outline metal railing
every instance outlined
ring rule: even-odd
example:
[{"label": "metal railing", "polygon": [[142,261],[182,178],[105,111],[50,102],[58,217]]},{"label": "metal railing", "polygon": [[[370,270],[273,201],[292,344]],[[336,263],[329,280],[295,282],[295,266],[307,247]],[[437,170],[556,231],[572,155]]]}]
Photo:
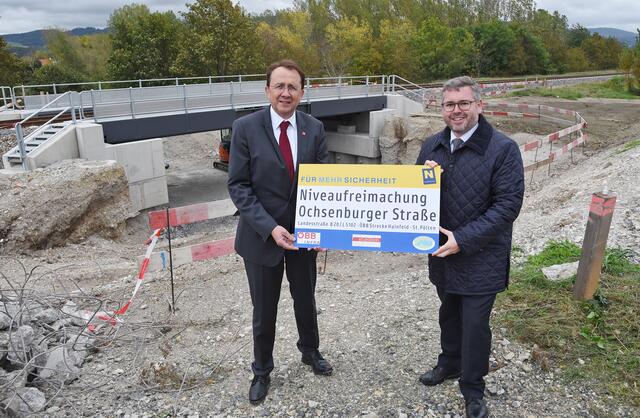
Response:
[{"label": "metal railing", "polygon": [[2,100],[0,110],[7,110],[10,108],[15,108],[15,99],[13,95],[11,87],[7,86],[0,86],[0,95]]},{"label": "metal railing", "polygon": [[424,103],[425,93],[425,89],[424,87],[407,80],[397,75],[390,75],[389,77],[387,93],[401,94],[415,101],[420,103]]},{"label": "metal railing", "polygon": [[[81,111],[84,116],[84,106],[91,106],[94,122],[110,118],[119,118],[126,117],[135,118],[152,114],[197,112],[206,109],[240,109],[267,105],[268,101],[264,94],[264,80],[208,84],[183,84],[176,86],[147,87],[96,91],[81,92],[79,99]],[[305,95],[303,102],[310,103],[314,101],[355,97],[382,96],[387,91],[386,76],[363,76],[359,77],[328,77],[307,79],[305,83]]]},{"label": "metal railing", "polygon": [[[76,92],[70,91],[58,97],[46,105],[36,112],[30,115],[16,124],[15,127],[19,152],[23,168],[27,171],[26,158],[26,153],[25,140],[38,134],[52,124],[59,118],[67,112],[71,113],[72,124],[76,124],[77,121],[76,116],[76,107],[73,103],[73,96],[79,94]],[[60,111],[54,116],[31,133],[25,137],[23,129],[23,125],[31,119],[35,117],[55,103],[59,101],[62,103],[66,97],[69,101],[69,105],[59,110],[59,108],[54,108]]]},{"label": "metal railing", "polygon": [[[125,101],[141,102],[148,98],[160,99],[201,97],[231,95],[228,106],[235,108],[237,103],[234,95],[253,92],[262,94],[265,83],[265,74],[250,74],[248,75],[216,76],[178,78],[162,78],[148,79],[45,84],[33,85],[23,85],[3,88],[4,102],[9,103],[9,99],[17,107],[27,110],[37,110],[54,101],[66,91],[79,91],[80,96],[74,96],[75,104],[83,113],[89,102],[98,103]],[[387,87],[390,77],[377,75],[355,77],[351,76],[312,78],[306,80],[307,94],[305,98],[307,102],[327,96],[329,87],[335,87],[333,96],[343,98],[342,86],[353,91],[355,86],[361,86],[361,95],[380,95],[392,90]],[[255,104],[266,104],[265,100],[257,100]],[[397,76],[390,76],[402,80]]]},{"label": "metal railing", "polygon": [[29,98],[32,98],[31,102],[41,102],[35,106],[43,105],[55,99],[60,95],[69,91],[74,91],[78,92],[92,90],[102,91],[102,90],[125,89],[132,87],[140,88],[160,86],[179,86],[185,84],[194,84],[202,82],[203,80],[209,84],[214,84],[222,82],[233,82],[240,83],[255,79],[265,78],[265,74],[248,74],[244,75],[216,76],[185,77],[142,79],[99,81],[68,83],[37,84],[35,85],[18,85],[11,88],[11,97],[22,99],[25,108],[29,110]]}]

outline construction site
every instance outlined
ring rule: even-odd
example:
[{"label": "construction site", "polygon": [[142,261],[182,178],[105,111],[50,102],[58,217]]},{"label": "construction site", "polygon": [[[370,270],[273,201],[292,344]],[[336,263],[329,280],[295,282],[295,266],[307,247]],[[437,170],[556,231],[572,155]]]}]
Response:
[{"label": "construction site", "polygon": [[[464,417],[464,403],[455,382],[426,389],[417,378],[435,363],[439,351],[438,298],[428,279],[426,254],[330,250],[318,257],[317,303],[321,350],[336,369],[330,378],[315,376],[302,364],[296,347],[297,331],[287,281],[283,281],[270,392],[264,405],[251,406],[245,396],[252,374],[252,305],[242,259],[232,251],[237,221],[226,188],[227,172],[213,167],[220,162],[220,142],[231,120],[264,104],[249,84],[243,95],[231,92],[231,106],[190,96],[185,85],[171,101],[171,110],[131,92],[110,101],[93,90],[84,98],[72,93],[53,95],[35,107],[47,106],[59,98],[73,121],[0,129],[0,154],[5,155],[0,173],[0,393],[4,413],[15,416],[306,416],[441,416]],[[503,94],[524,83],[498,87],[487,86],[484,113],[492,125],[519,142],[525,166],[526,199],[514,227],[514,267],[555,239],[582,244],[592,193],[615,193],[617,200],[607,246],[629,249],[635,263],[640,262],[640,146],[629,146],[640,139],[640,102],[628,100],[514,97]],[[414,164],[424,139],[443,128],[436,90],[402,88],[404,81],[361,79],[356,84],[351,79],[320,83],[303,109],[324,121],[332,162],[356,164]],[[512,341],[509,329],[495,328],[486,398],[494,417],[640,416],[640,408],[614,403],[589,380],[568,384],[556,368],[541,367],[532,354],[533,347]],[[39,135],[54,131],[51,138],[29,148]],[[91,103],[90,112],[77,103]],[[167,135],[156,135],[167,124]],[[125,141],[127,131],[136,141]]]}]

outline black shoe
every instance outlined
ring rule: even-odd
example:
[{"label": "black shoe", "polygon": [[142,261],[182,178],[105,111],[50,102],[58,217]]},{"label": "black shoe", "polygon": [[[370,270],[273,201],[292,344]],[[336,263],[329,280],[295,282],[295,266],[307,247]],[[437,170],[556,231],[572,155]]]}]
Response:
[{"label": "black shoe", "polygon": [[421,383],[427,386],[434,386],[443,383],[445,380],[458,378],[462,375],[460,371],[452,372],[448,371],[440,366],[435,366],[432,370],[428,371],[422,375],[419,379]]},{"label": "black shoe", "polygon": [[328,361],[326,361],[318,350],[311,352],[302,354],[302,362],[312,367],[314,374],[327,376],[332,374],[333,368]]},{"label": "black shoe", "polygon": [[268,392],[268,388],[270,383],[270,379],[269,375],[263,376],[259,376],[255,375],[252,381],[249,392],[249,399],[250,403],[256,405],[261,403],[265,398]]},{"label": "black shoe", "polygon": [[474,398],[467,400],[465,404],[466,418],[485,418],[489,416],[488,410],[486,404],[484,400],[480,398]]}]

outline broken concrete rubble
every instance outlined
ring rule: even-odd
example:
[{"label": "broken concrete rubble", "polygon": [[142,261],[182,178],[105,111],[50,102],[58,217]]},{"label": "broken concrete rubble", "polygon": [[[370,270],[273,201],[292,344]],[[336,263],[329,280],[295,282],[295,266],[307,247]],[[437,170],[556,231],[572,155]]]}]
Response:
[{"label": "broken concrete rubble", "polygon": [[0,199],[0,255],[19,251],[48,248],[82,240],[93,234],[99,234],[108,238],[117,238],[123,233],[126,219],[132,215],[128,184],[124,169],[113,161],[101,161],[67,160],[52,165],[46,168],[24,173],[0,174],[0,196],[10,196],[10,199]]},{"label": "broken concrete rubble", "polygon": [[3,403],[9,416],[23,416],[42,411],[46,403],[45,395],[41,391],[34,387],[29,387],[27,388],[19,388],[9,397],[4,400]]},{"label": "broken concrete rubble", "polygon": [[394,116],[387,120],[384,126],[379,142],[382,164],[414,164],[418,156],[422,144],[426,138],[443,129],[445,125],[439,114],[415,114],[405,118]]},{"label": "broken concrete rubble", "polygon": [[[43,410],[46,401],[45,396],[39,389],[52,385],[59,387],[78,378],[83,364],[89,352],[94,349],[95,336],[87,331],[86,311],[78,303],[60,298],[41,295],[32,295],[26,298],[23,292],[13,297],[4,296],[0,303],[0,316],[6,328],[0,332],[0,399],[4,410],[12,416],[23,416]],[[52,324],[60,323],[58,328],[53,328]]]}]

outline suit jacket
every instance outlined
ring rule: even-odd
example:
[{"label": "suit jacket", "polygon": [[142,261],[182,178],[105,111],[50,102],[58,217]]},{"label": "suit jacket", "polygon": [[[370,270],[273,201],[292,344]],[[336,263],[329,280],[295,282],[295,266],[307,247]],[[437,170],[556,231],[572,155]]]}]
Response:
[{"label": "suit jacket", "polygon": [[[292,233],[295,222],[295,210],[297,195],[297,166],[295,179],[292,185],[277,142],[274,136],[269,107],[238,119],[233,123],[230,153],[228,185],[229,194],[240,214],[235,243],[235,251],[248,261],[265,266],[274,266],[280,262],[284,254],[284,249],[276,245],[271,236],[272,230],[279,224]],[[295,111],[298,141],[297,165],[305,163],[328,163],[328,154],[323,123],[315,118],[300,111]]]},{"label": "suit jacket", "polygon": [[[459,150],[452,154],[450,150],[450,131],[448,127],[429,138],[423,144],[416,164],[422,165],[427,160],[434,160],[443,166],[440,207],[440,226],[452,231],[460,249],[459,253],[442,258],[429,255],[429,277],[434,284],[446,292],[467,295],[496,293],[505,289],[508,284],[513,223],[518,215],[522,204],[525,185],[522,160],[518,145],[504,134],[494,129],[481,114],[478,128],[471,137]],[[447,240],[441,234],[441,243]]]}]

